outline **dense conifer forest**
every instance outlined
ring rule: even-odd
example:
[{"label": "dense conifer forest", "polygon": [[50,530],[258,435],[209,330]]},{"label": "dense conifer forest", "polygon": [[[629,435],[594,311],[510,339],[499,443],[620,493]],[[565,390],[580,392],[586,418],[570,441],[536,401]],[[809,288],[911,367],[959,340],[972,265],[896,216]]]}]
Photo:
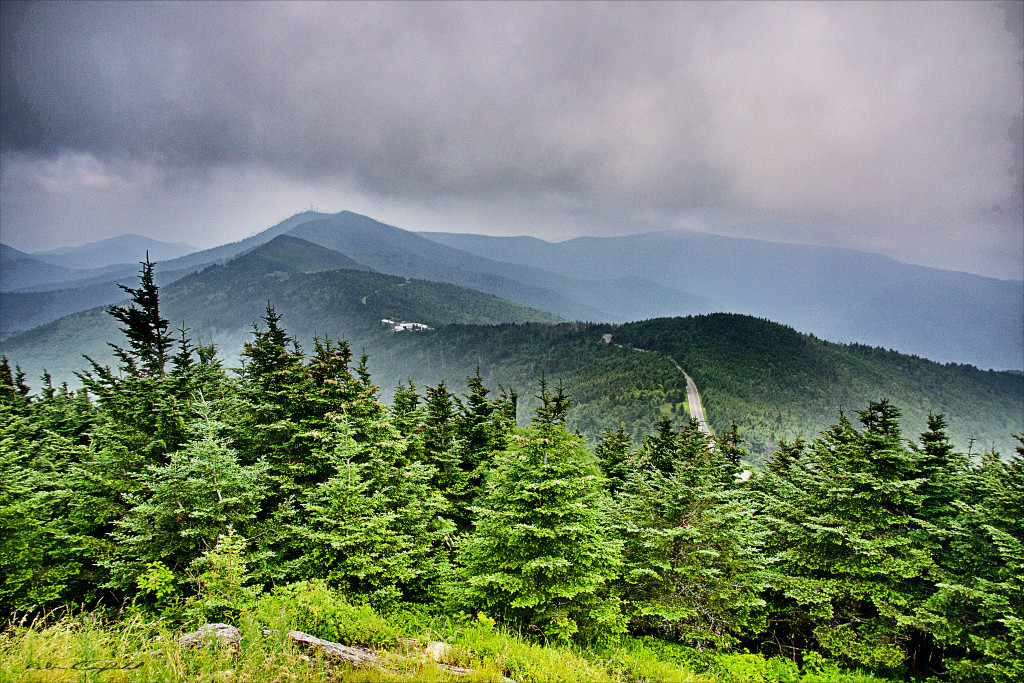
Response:
[{"label": "dense conifer forest", "polygon": [[[515,635],[521,643],[568,648],[594,667],[579,680],[680,680],[624,664],[609,652],[639,643],[667,659],[707,668],[711,680],[756,680],[734,667],[745,661],[762,680],[809,680],[822,671],[862,671],[856,676],[961,681],[1017,681],[1024,673],[1024,452],[967,454],[950,444],[947,416],[931,413],[921,434],[904,434],[899,406],[883,398],[836,413],[834,423],[816,435],[780,441],[748,479],[740,474],[751,456],[740,425],[720,426],[712,437],[672,412],[642,433],[606,427],[591,444],[566,423],[574,399],[554,377],[536,376],[528,419],[514,390],[494,387],[477,371],[463,385],[402,383],[385,400],[366,355],[356,358],[348,343],[320,337],[304,350],[270,305],[245,346],[240,370],[230,374],[215,352],[162,319],[151,264],[145,265],[131,305],[109,309],[124,333],[114,367],[86,362],[77,391],[47,382],[36,394],[6,357],[0,369],[0,614],[12,623],[6,647],[24,635],[24,624],[62,606],[189,627],[215,621],[255,623],[270,613],[285,614],[289,628],[321,629],[321,636],[344,639],[342,620],[324,618],[325,609],[406,624],[415,614]],[[525,665],[508,657],[487,660],[500,674],[523,680],[569,680],[524,672]],[[658,348],[640,324],[623,332],[631,346]],[[695,378],[718,377],[691,357]]]}]

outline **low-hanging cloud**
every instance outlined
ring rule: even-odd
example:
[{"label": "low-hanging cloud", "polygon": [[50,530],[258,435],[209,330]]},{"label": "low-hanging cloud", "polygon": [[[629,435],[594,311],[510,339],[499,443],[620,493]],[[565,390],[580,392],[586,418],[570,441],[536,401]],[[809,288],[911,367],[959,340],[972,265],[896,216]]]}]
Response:
[{"label": "low-hanging cloud", "polygon": [[[932,246],[970,234],[980,249],[1003,252],[1021,239],[1021,140],[1011,132],[1021,125],[1021,46],[1011,30],[1014,8],[993,3],[451,3],[75,3],[3,4],[2,151],[7,161],[89,156],[112,169],[147,167],[172,182],[232,167],[259,168],[300,183],[334,183],[393,200],[559,204],[600,216],[703,220],[772,237],[850,243],[897,253],[927,240]],[[887,247],[893,231],[903,231],[903,247]]]}]

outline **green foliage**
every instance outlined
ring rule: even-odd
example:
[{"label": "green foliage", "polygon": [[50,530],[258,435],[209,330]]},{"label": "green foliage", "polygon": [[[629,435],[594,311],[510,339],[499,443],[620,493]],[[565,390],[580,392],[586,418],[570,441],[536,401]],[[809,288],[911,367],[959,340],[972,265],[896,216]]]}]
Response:
[{"label": "green foliage", "polygon": [[261,597],[254,611],[262,623],[278,624],[342,644],[385,647],[394,645],[398,631],[369,606],[351,603],[341,592],[333,589],[321,580],[289,584],[276,588],[271,594]]},{"label": "green foliage", "polygon": [[[197,594],[185,605],[185,616],[195,623],[200,624],[214,622],[236,623],[241,614],[252,607],[262,591],[262,586],[246,586],[251,580],[244,555],[247,547],[246,539],[235,533],[231,525],[218,539],[215,546],[207,551],[189,567],[189,572],[194,578]],[[168,577],[165,572],[158,580],[164,581]],[[168,590],[166,585],[158,585],[159,589]],[[158,589],[157,598],[161,597]]]},{"label": "green foliage", "polygon": [[1024,431],[1024,376],[1018,373],[983,371],[967,365],[942,364],[888,350],[856,344],[844,345],[831,343],[768,321],[736,314],[714,314],[638,322],[594,330],[611,332],[618,343],[669,355],[691,375],[701,391],[701,398],[712,428],[719,433],[726,431],[733,420],[740,425],[753,457],[765,461],[780,440],[790,441],[799,436],[810,437],[827,429],[840,409],[862,406],[885,397],[903,409],[903,428],[910,433],[924,432],[929,414],[943,414],[949,419],[949,437],[957,447],[966,450],[971,437],[987,448],[1009,452],[1013,447],[1011,434]]},{"label": "green foliage", "polygon": [[59,514],[61,510],[60,481],[61,468],[80,450],[59,437],[49,439],[29,417],[14,409],[9,396],[0,402],[0,613],[29,609],[50,602],[62,595],[72,577],[78,572],[80,564],[61,542]]},{"label": "green foliage", "polygon": [[106,561],[115,587],[128,588],[135,585],[143,565],[156,561],[165,562],[172,570],[182,571],[215,545],[220,537],[234,527],[242,528],[254,518],[266,493],[266,467],[262,462],[247,466],[239,463],[235,452],[225,442],[221,434],[223,424],[217,420],[209,403],[202,401],[196,404],[196,418],[189,427],[194,439],[183,449],[171,455],[166,465],[149,465],[140,476],[140,489],[125,496],[130,506],[122,518],[117,521],[112,536],[119,543],[117,554]]},{"label": "green foliage", "polygon": [[632,460],[615,500],[617,529],[625,544],[624,594],[634,628],[670,634],[682,642],[727,647],[735,643],[737,633],[763,628],[762,571],[765,565],[761,548],[766,533],[757,520],[758,509],[746,490],[724,475],[729,471],[723,454],[702,437],[694,424],[687,424],[677,438],[664,429],[657,438],[648,440]]},{"label": "green foliage", "polygon": [[1008,462],[989,453],[973,471],[961,499],[953,502],[959,513],[947,523],[948,551],[941,554],[937,589],[921,607],[921,617],[935,634],[938,642],[956,647],[949,661],[950,678],[957,681],[991,680],[1005,682],[1020,680],[1024,673],[1024,653],[1020,645],[1024,640],[1024,446],[1018,446],[1016,454]]},{"label": "green foliage", "polygon": [[757,482],[772,529],[767,548],[775,555],[772,582],[777,588],[772,597],[777,629],[790,630],[838,658],[871,667],[894,668],[903,662],[905,654],[901,646],[910,635],[914,603],[921,599],[921,585],[932,564],[931,555],[910,533],[922,525],[913,515],[920,485],[918,456],[902,443],[897,410],[884,400],[859,413],[865,430],[856,430],[845,417],[813,443],[803,457],[766,470]]},{"label": "green foliage", "polygon": [[418,597],[430,592],[433,584],[445,572],[445,563],[435,558],[440,546],[453,527],[441,514],[447,510],[443,497],[429,486],[435,472],[431,467],[418,463],[401,464],[394,459],[401,451],[389,454],[378,441],[375,448],[360,447],[352,438],[346,423],[340,425],[342,437],[331,455],[334,476],[306,492],[302,499],[297,520],[289,525],[291,544],[301,554],[297,564],[298,575],[305,578],[326,580],[330,585],[343,586],[351,595],[366,595],[379,602],[405,597]]},{"label": "green foliage", "polygon": [[[0,357],[0,611],[5,615],[74,603],[131,605],[132,613],[182,621],[228,620],[279,629],[291,626],[335,640],[390,648],[398,634],[425,639],[444,632],[457,662],[524,680],[690,680],[695,666],[721,681],[868,681],[869,675],[842,670],[840,664],[908,677],[970,682],[1018,680],[1024,673],[1018,642],[1024,641],[1024,449],[1008,459],[989,451],[978,462],[956,448],[953,423],[930,408],[918,445],[907,446],[899,411],[887,400],[867,404],[857,427],[843,415],[816,439],[781,441],[749,483],[738,480],[738,470],[761,456],[759,438],[780,432],[720,420],[711,438],[683,414],[686,380],[675,363],[680,357],[713,399],[713,353],[736,354],[738,371],[768,382],[774,375],[757,363],[795,363],[805,386],[782,385],[779,397],[806,392],[813,407],[822,366],[859,357],[864,378],[898,358],[910,373],[959,378],[949,386],[993,393],[980,404],[997,409],[1015,381],[999,373],[971,373],[854,347],[836,347],[740,316],[658,321],[613,328],[617,345],[601,342],[599,325],[455,327],[403,336],[375,329],[390,372],[429,367],[425,396],[403,378],[389,407],[371,377],[369,356],[354,361],[350,343],[315,335],[308,356],[268,304],[235,379],[227,376],[212,345],[193,344],[183,323],[175,355],[130,346],[119,373],[95,362],[82,376],[84,391],[55,386],[46,373],[40,395],[32,395],[21,370]],[[203,677],[224,659],[212,649],[190,660],[170,650],[151,676]],[[721,385],[754,402],[727,404],[756,412],[758,392],[736,379]],[[540,376],[540,392],[520,404],[513,387]],[[278,644],[248,644],[272,662],[286,661]],[[155,309],[157,294],[145,274],[139,300]],[[659,636],[610,649],[628,631]],[[539,640],[592,648],[585,653],[540,647]],[[77,623],[95,650],[106,635]],[[484,386],[484,368],[495,369],[497,395]],[[451,374],[467,387],[461,396],[448,390]],[[592,453],[576,429],[600,437]],[[36,647],[29,629],[17,643]],[[517,412],[532,425],[518,429]]]},{"label": "green foliage", "polygon": [[620,562],[621,543],[609,537],[606,495],[598,466],[579,438],[568,435],[561,426],[541,422],[537,427],[521,430],[511,437],[508,448],[497,456],[496,466],[489,475],[475,530],[459,549],[459,561],[464,567],[453,590],[459,601],[555,639],[568,640],[579,631],[585,639],[613,637],[625,628],[618,601],[609,591]]}]

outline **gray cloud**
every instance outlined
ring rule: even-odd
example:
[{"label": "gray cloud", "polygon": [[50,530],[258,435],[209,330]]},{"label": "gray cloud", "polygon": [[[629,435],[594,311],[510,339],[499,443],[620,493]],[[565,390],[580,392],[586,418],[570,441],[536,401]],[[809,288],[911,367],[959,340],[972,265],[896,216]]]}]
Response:
[{"label": "gray cloud", "polygon": [[869,248],[910,260],[1010,277],[1021,277],[1021,144],[1021,50],[1013,3],[748,3],[451,3],[44,3],[3,3],[1,149],[4,156],[5,194],[22,187],[20,201],[57,202],[61,192],[125,197],[137,191],[181,193],[198,181],[224,179],[250,170],[277,183],[374,198],[408,216],[421,206],[428,223],[458,214],[486,216],[478,207],[534,206],[519,213],[536,228],[571,215],[589,217],[594,226],[691,225],[714,231]]}]

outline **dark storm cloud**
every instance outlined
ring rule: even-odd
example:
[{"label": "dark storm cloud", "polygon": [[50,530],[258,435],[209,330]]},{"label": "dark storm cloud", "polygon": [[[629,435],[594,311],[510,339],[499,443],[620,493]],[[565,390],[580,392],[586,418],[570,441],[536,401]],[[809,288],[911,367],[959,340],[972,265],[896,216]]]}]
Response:
[{"label": "dark storm cloud", "polygon": [[[8,167],[30,169],[59,158],[85,160],[62,176],[46,171],[55,186],[82,168],[88,183],[132,183],[144,167],[170,182],[229,168],[258,168],[295,182],[337,184],[395,200],[533,203],[604,217],[691,221],[784,238],[850,244],[894,253],[963,239],[964,231],[986,254],[1018,240],[1021,166],[1008,133],[1020,120],[1020,47],[1006,26],[1018,20],[993,3],[610,3],[455,3],[39,3],[3,3],[1,147]],[[893,230],[903,231],[903,246],[892,246]],[[792,226],[771,235],[772,225]]]}]

